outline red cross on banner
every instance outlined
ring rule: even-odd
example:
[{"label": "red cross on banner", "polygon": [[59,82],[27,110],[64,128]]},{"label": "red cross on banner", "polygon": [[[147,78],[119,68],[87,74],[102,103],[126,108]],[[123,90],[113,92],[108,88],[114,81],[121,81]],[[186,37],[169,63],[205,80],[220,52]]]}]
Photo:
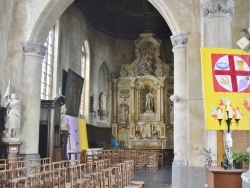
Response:
[{"label": "red cross on banner", "polygon": [[212,70],[214,87],[214,91],[217,92],[236,92],[249,93],[250,91],[250,60],[248,55],[238,55],[218,54],[211,54],[212,62]]}]

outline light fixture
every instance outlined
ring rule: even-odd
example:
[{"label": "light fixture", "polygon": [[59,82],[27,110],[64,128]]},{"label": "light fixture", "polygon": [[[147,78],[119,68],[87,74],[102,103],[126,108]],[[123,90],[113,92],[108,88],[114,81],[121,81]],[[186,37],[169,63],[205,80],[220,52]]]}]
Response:
[{"label": "light fixture", "polygon": [[247,35],[246,37],[244,36],[239,40],[237,41],[237,45],[242,49],[246,51],[249,51],[250,49],[250,28],[246,29],[243,30],[245,31]]},{"label": "light fixture", "polygon": [[242,49],[246,51],[250,50],[249,49],[250,44],[250,40],[248,39],[244,36],[245,37],[242,37],[238,42],[237,40],[237,45]]},{"label": "light fixture", "polygon": [[170,98],[171,101],[178,101],[179,99],[180,98],[176,95],[171,95]]}]

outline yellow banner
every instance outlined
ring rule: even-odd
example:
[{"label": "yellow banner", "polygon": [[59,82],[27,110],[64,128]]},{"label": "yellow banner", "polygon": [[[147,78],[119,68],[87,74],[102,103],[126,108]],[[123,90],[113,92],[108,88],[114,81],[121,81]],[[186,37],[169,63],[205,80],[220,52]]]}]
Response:
[{"label": "yellow banner", "polygon": [[206,130],[215,130],[228,129],[228,128],[236,130],[250,130],[250,53],[242,50],[236,49],[212,48],[201,48],[202,73],[203,79],[204,104],[205,116]]},{"label": "yellow banner", "polygon": [[80,141],[80,145],[81,151],[85,150],[89,148],[88,143],[87,130],[86,125],[86,121],[83,119],[78,119],[79,135]]}]

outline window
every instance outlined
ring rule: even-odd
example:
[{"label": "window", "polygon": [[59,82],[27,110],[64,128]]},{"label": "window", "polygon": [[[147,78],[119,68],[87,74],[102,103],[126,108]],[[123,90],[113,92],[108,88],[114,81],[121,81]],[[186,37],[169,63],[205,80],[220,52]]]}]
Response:
[{"label": "window", "polygon": [[53,28],[49,33],[48,37],[44,45],[47,49],[42,63],[42,67],[41,86],[41,99],[48,100],[50,100],[52,97],[52,83],[53,65],[54,47],[54,37],[55,29]]},{"label": "window", "polygon": [[[85,72],[86,58],[86,54],[84,45],[83,44],[81,51],[82,52],[81,55],[81,75],[84,79],[85,77]],[[83,117],[84,115],[85,101],[84,103],[85,99],[84,101],[85,97],[84,86],[83,86],[81,98],[80,111],[80,116]]]}]

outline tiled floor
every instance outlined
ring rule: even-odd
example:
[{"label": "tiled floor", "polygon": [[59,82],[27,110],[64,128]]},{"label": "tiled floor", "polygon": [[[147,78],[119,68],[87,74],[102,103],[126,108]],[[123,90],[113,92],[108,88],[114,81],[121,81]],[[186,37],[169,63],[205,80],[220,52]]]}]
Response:
[{"label": "tiled floor", "polygon": [[139,180],[144,181],[144,187],[147,188],[171,188],[172,174],[172,165],[166,165],[162,167],[159,167],[158,172],[157,170],[156,174],[155,174],[151,172],[135,172],[134,180]]}]

